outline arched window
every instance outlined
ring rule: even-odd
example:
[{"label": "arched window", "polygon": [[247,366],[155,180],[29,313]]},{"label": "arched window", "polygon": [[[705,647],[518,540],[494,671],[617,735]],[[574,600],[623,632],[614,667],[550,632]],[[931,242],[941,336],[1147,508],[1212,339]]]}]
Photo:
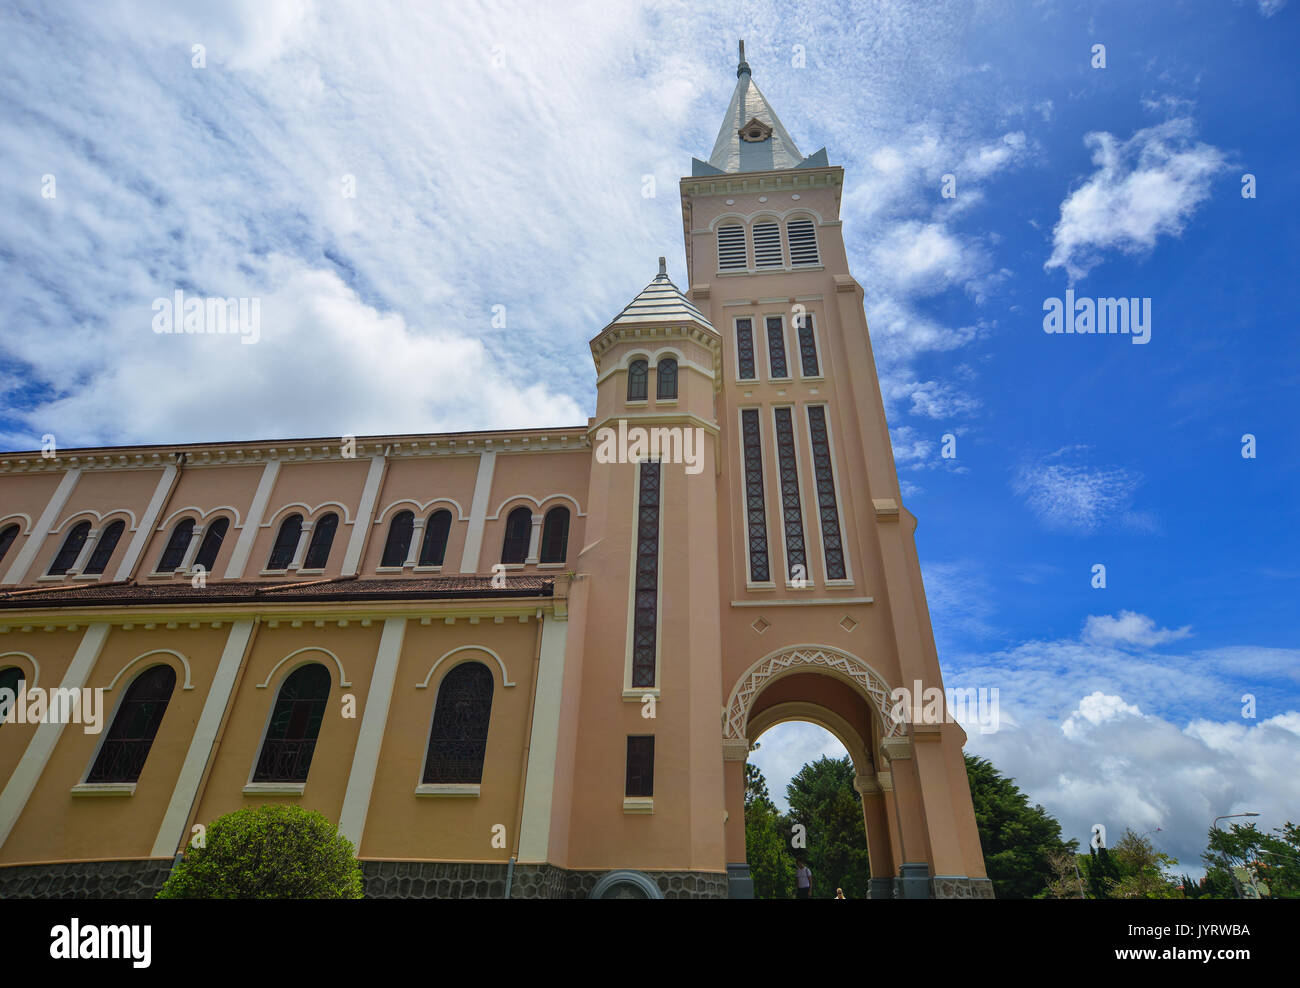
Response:
[{"label": "arched window", "polygon": [[678,395],[678,369],[677,360],[670,358],[659,360],[656,366],[656,398],[661,400],[666,399],[676,399]]},{"label": "arched window", "polygon": [[408,510],[397,513],[391,521],[381,563],[382,567],[403,567],[408,554],[412,537],[414,517],[412,512]]},{"label": "arched window", "polygon": [[2,561],[15,540],[20,531],[20,526],[17,524],[12,524],[0,531],[0,561]]},{"label": "arched window", "polygon": [[267,730],[253,778],[253,782],[305,782],[326,708],[331,681],[328,670],[320,662],[301,666],[288,676],[281,687]]},{"label": "arched window", "polygon": [[303,518],[301,514],[296,513],[284,519],[280,527],[267,564],[267,571],[285,571],[292,562],[301,535]]},{"label": "arched window", "polygon": [[173,572],[180,567],[192,537],[195,520],[187,517],[176,524],[161,557],[157,567],[159,573]]},{"label": "arched window", "polygon": [[546,514],[543,529],[540,561],[544,563],[557,563],[564,562],[566,557],[570,512],[566,507],[554,507]]},{"label": "arched window", "polygon": [[77,524],[69,532],[48,571],[50,575],[65,575],[78,558],[91,529],[91,523],[86,521]]},{"label": "arched window", "polygon": [[229,519],[223,517],[215,520],[207,526],[198,552],[194,561],[195,567],[202,566],[206,572],[211,572],[214,568],[219,551],[229,528]]},{"label": "arched window", "polygon": [[494,686],[493,673],[482,663],[468,662],[457,666],[446,674],[439,688],[423,779],[426,784],[450,783],[479,784],[482,779]]},{"label": "arched window", "polygon": [[102,530],[83,573],[90,575],[102,574],[106,568],[125,528],[125,522],[117,519]]},{"label": "arched window", "polygon": [[814,224],[811,219],[798,219],[787,221],[787,235],[792,266],[819,264],[819,256]]},{"label": "arched window", "polygon": [[627,401],[643,400],[647,399],[648,363],[645,359],[638,359],[631,362],[628,369],[628,380]]},{"label": "arched window", "polygon": [[783,267],[783,259],[779,224],[774,221],[756,222],[753,226],[753,232],[755,268]]},{"label": "arched window", "polygon": [[19,685],[25,678],[22,670],[17,665],[0,669],[0,725],[8,719],[11,710],[16,702]]},{"label": "arched window", "polygon": [[318,519],[314,525],[310,542],[302,568],[311,570],[322,569],[326,566],[338,524],[338,514],[331,512]]},{"label": "arched window", "polygon": [[719,270],[746,269],[747,265],[745,234],[744,227],[736,224],[719,227],[717,234],[718,256]]},{"label": "arched window", "polygon": [[438,510],[426,522],[419,560],[419,566],[441,566],[444,561],[452,518],[450,510]]},{"label": "arched window", "polygon": [[87,778],[87,783],[132,783],[138,780],[174,689],[176,678],[174,670],[169,665],[156,665],[140,674],[127,691]]},{"label": "arched window", "polygon": [[506,564],[524,563],[527,557],[531,536],[532,518],[531,511],[526,507],[520,507],[511,511],[507,519],[501,562]]}]

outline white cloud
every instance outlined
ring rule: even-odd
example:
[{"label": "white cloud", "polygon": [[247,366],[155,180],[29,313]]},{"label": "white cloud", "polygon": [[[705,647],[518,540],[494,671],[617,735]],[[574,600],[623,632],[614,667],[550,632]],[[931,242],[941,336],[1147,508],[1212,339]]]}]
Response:
[{"label": "white cloud", "polygon": [[1022,466],[1012,481],[1012,489],[1021,496],[1046,527],[1056,530],[1088,533],[1103,527],[1116,526],[1151,530],[1155,523],[1152,516],[1133,512],[1129,508],[1134,493],[1141,482],[1141,477],[1119,467],[1096,467],[1069,461],[1080,453],[1075,449],[1063,449],[1036,462]]},{"label": "white cloud", "polygon": [[1081,699],[1078,706],[1062,724],[1062,733],[1071,740],[1078,740],[1083,737],[1086,729],[1085,725],[1095,726],[1127,716],[1142,717],[1141,711],[1137,706],[1125,703],[1121,697],[1105,694],[1100,691],[1095,691],[1091,694]]},{"label": "white cloud", "polygon": [[1053,251],[1044,269],[1065,268],[1072,281],[1082,278],[1102,260],[1102,252],[1113,248],[1129,255],[1150,252],[1160,236],[1179,236],[1197,205],[1209,195],[1211,179],[1226,166],[1226,157],[1217,147],[1192,141],[1193,128],[1190,119],[1179,118],[1136,132],[1128,141],[1120,141],[1108,132],[1091,132],[1084,137],[1097,170],[1061,203],[1060,218],[1053,231]]},{"label": "white cloud", "polygon": [[1082,637],[1084,641],[1093,644],[1135,645],[1150,647],[1192,636],[1190,626],[1174,629],[1159,629],[1150,617],[1123,609],[1118,616],[1088,616],[1085,622]]}]

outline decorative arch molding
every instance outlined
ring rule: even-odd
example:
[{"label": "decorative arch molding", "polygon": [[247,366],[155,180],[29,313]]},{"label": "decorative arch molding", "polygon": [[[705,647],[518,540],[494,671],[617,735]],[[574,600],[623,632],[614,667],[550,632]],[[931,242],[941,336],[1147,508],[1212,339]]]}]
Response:
[{"label": "decorative arch molding", "polygon": [[818,704],[804,701],[790,701],[767,708],[756,715],[748,725],[748,739],[752,744],[765,732],[778,724],[797,721],[811,723],[826,730],[838,739],[852,758],[857,776],[874,775],[876,766],[869,752],[870,738],[865,738],[842,716]]},{"label": "decorative arch molding", "polygon": [[30,516],[21,512],[13,512],[0,519],[0,530],[17,520],[21,520],[23,524],[20,527],[20,534],[26,535],[30,534],[32,524]]},{"label": "decorative arch molding", "polygon": [[39,662],[29,653],[18,651],[11,651],[0,653],[0,666],[8,665],[7,659],[14,656],[20,657],[25,659],[31,664],[33,672],[31,682],[27,684],[27,689],[35,688],[38,684],[39,680],[40,669]]},{"label": "decorative arch molding", "polygon": [[130,509],[122,508],[113,509],[103,513],[87,508],[77,511],[66,518],[55,528],[51,529],[49,535],[59,534],[71,525],[84,520],[93,519],[95,523],[94,528],[102,528],[104,522],[116,516],[120,516],[129,521],[129,530],[135,532],[137,527],[137,521],[135,515]]},{"label": "decorative arch molding", "polygon": [[438,497],[423,503],[418,502],[412,499],[400,499],[392,502],[376,514],[374,525],[381,525],[389,521],[392,513],[397,509],[404,508],[412,510],[418,517],[438,505],[448,505],[455,509],[457,521],[467,521],[468,519],[459,503],[454,499],[443,497]]},{"label": "decorative arch molding", "polygon": [[649,899],[661,899],[665,897],[653,879],[641,872],[630,870],[619,870],[604,874],[595,884],[588,897],[592,899],[602,899],[606,897],[606,893],[620,885],[631,885],[639,889]]},{"label": "decorative arch molding", "polygon": [[905,724],[890,717],[889,688],[885,680],[865,661],[843,650],[825,645],[809,644],[776,650],[751,665],[739,678],[729,697],[725,711],[724,742],[744,740],[750,710],[759,693],[773,681],[799,672],[822,672],[846,681],[860,690],[879,715],[883,738],[901,738],[905,736]]},{"label": "decorative arch molding", "polygon": [[577,500],[570,495],[559,493],[552,493],[539,500],[525,494],[512,495],[504,499],[499,505],[495,513],[487,516],[487,520],[497,520],[506,506],[520,502],[529,502],[539,510],[544,506],[555,500],[562,500],[570,502],[574,506],[576,517],[585,517],[585,513],[581,509]]},{"label": "decorative arch molding", "polygon": [[505,664],[499,655],[493,650],[483,645],[462,645],[445,653],[433,663],[423,682],[415,684],[415,688],[420,689],[428,688],[435,672],[443,662],[458,653],[468,651],[475,651],[484,653],[492,657],[496,662],[500,670],[502,687],[515,687],[516,683],[508,680],[508,674]]},{"label": "decorative arch molding", "polygon": [[750,214],[741,214],[734,212],[728,212],[717,217],[712,221],[707,229],[715,234],[718,227],[729,221],[749,227],[758,218],[773,218],[784,224],[788,219],[804,216],[810,219],[818,226],[824,225],[825,221],[819,212],[799,203],[786,210],[775,210],[767,204]]},{"label": "decorative arch molding", "polygon": [[350,688],[352,684],[348,681],[341,661],[337,655],[330,650],[320,646],[308,646],[298,649],[285,656],[275,664],[262,682],[255,687],[264,690],[276,676],[277,671],[294,657],[304,653],[317,652],[329,657],[334,663],[338,671],[338,687],[343,688]]},{"label": "decorative arch molding", "polygon": [[343,513],[343,524],[352,524],[353,520],[346,505],[337,501],[327,501],[313,507],[302,502],[293,502],[280,507],[263,522],[258,526],[263,529],[274,527],[278,519],[295,509],[300,509],[304,517],[304,522],[312,522],[329,508],[336,508]]},{"label": "decorative arch molding", "polygon": [[182,688],[186,690],[194,689],[191,677],[191,667],[186,657],[181,653],[172,649],[154,649],[140,655],[127,662],[114,677],[107,688],[107,692],[111,692],[116,686],[118,682],[127,672],[133,666],[150,656],[163,654],[172,656],[180,662],[184,671],[184,680]]},{"label": "decorative arch molding", "polygon": [[156,532],[165,532],[170,530],[175,519],[186,514],[191,514],[195,516],[197,524],[207,525],[214,516],[223,513],[229,513],[232,517],[233,523],[236,528],[243,528],[239,512],[234,506],[224,505],[205,510],[196,506],[191,505],[174,510],[167,518],[158,525]]}]

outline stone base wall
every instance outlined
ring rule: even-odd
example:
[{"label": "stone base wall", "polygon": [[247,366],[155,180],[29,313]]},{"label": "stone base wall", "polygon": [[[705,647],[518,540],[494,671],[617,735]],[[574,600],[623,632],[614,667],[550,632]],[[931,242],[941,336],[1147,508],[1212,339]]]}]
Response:
[{"label": "stone base wall", "polygon": [[98,862],[73,862],[39,865],[22,865],[0,866],[0,899],[147,899],[155,897],[170,873],[171,861],[154,859]]},{"label": "stone base wall", "polygon": [[987,879],[947,876],[936,876],[932,880],[932,894],[935,899],[991,899],[995,897],[991,881]]}]

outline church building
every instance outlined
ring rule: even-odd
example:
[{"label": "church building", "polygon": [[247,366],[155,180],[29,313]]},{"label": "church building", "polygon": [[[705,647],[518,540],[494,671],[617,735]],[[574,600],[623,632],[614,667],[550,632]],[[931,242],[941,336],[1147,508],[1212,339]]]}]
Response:
[{"label": "church building", "polygon": [[573,427],[0,452],[0,898],[153,896],[180,854],[217,816],[264,803],[290,803],[323,813],[356,845],[370,897],[752,897],[744,829],[744,761],[765,730],[786,721],[814,722],[834,734],[853,757],[876,897],[991,898],[962,753],[965,733],[950,717],[898,717],[892,691],[943,688],[914,540],[915,519],[902,504],[859,284],[849,272],[840,214],[844,173],[822,149],[804,156],[752,79],[742,46],[736,86],[712,152],[680,182],[686,272],[679,288],[662,258],[648,285],[589,341],[597,376],[594,417]]}]

